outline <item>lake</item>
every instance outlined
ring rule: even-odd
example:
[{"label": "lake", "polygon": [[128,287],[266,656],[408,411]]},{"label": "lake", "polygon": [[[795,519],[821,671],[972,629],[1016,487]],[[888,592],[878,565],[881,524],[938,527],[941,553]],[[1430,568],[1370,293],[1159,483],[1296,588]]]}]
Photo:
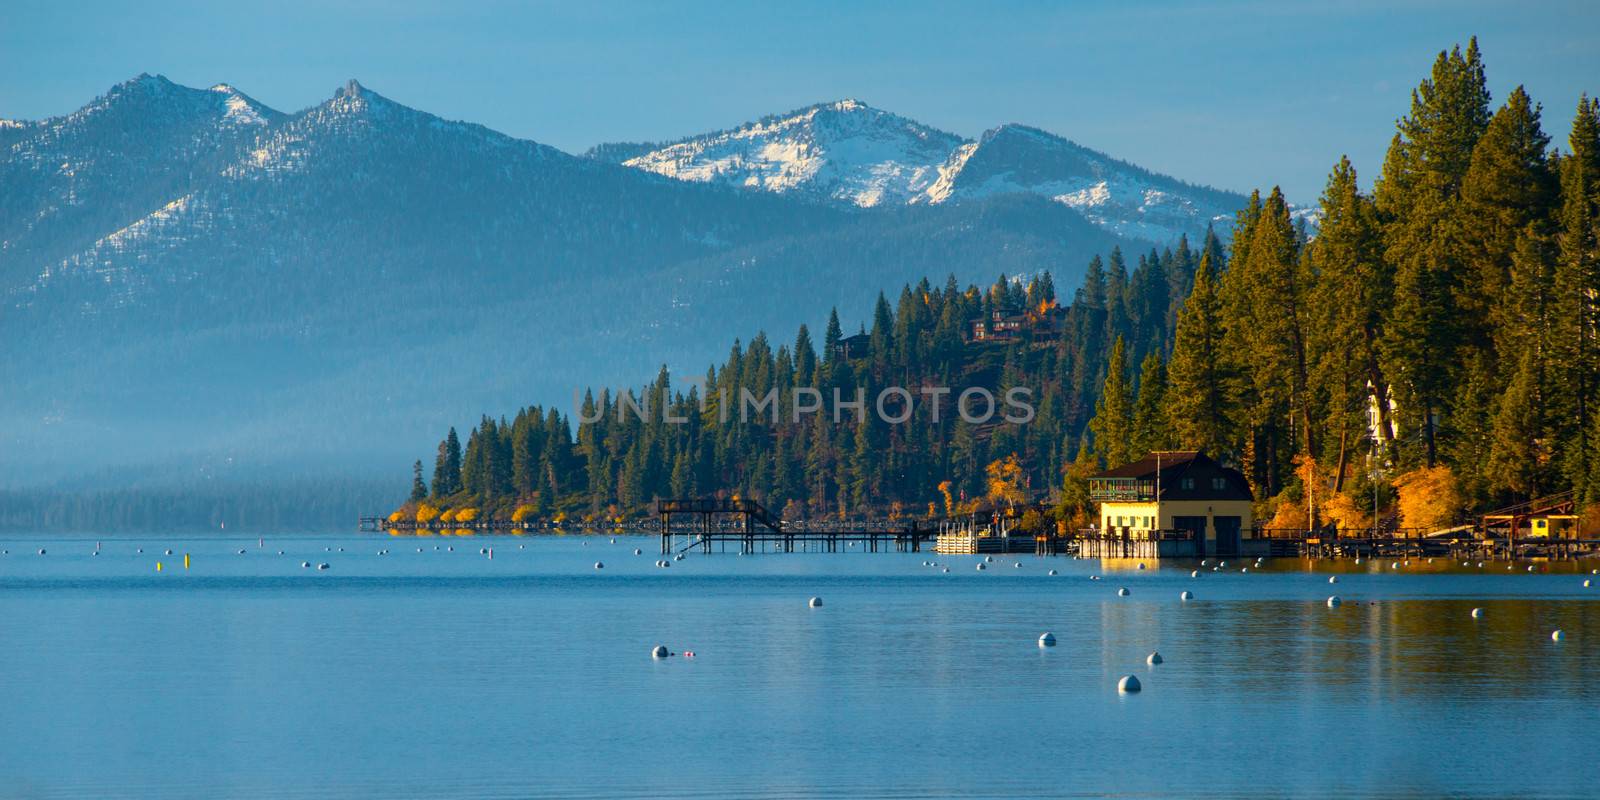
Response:
[{"label": "lake", "polygon": [[[923,553],[693,554],[663,570],[654,536],[397,537],[355,534],[321,537],[100,539],[8,536],[0,560],[0,797],[903,798],[926,797],[1591,797],[1600,792],[1600,614],[1597,563],[1470,565],[1276,561],[1242,574],[1243,561],[1190,578],[1191,562],[1143,569],[1060,557],[1002,556],[978,572],[979,557]],[[1119,695],[1117,679],[1137,674],[1144,691]],[[687,655],[652,660],[656,643]],[[1048,630],[1058,646],[1037,646]]]}]

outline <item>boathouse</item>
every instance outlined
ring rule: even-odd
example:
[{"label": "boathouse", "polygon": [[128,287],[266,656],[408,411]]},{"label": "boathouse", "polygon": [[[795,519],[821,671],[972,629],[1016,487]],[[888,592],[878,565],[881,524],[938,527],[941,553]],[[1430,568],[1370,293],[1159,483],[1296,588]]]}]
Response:
[{"label": "boathouse", "polygon": [[1199,451],[1156,451],[1139,460],[1110,469],[1089,478],[1090,499],[1100,504],[1099,527],[1081,536],[1080,555],[1092,557],[1131,558],[1191,558],[1267,555],[1270,542],[1253,537],[1252,492],[1242,472],[1222,465]]}]

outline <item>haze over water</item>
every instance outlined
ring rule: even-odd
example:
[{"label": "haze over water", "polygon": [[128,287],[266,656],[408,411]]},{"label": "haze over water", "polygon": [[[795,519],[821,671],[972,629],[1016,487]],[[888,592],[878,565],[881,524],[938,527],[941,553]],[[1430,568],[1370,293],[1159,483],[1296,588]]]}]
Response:
[{"label": "haze over water", "polygon": [[[101,540],[19,537],[0,540],[0,797],[815,797],[1257,796],[1550,797],[1595,795],[1600,661],[1600,578],[1573,564],[1468,567],[1278,561],[1242,574],[1243,560],[1192,580],[1190,563],[1138,570],[1064,558],[1000,557],[980,573],[973,557],[900,554],[692,555],[661,570],[655,537],[402,537],[345,535],[322,538]],[[1119,696],[1116,679],[1138,674],[1145,691]],[[696,655],[651,660],[653,644]],[[1053,631],[1058,647],[1037,647],[1041,632]]]}]

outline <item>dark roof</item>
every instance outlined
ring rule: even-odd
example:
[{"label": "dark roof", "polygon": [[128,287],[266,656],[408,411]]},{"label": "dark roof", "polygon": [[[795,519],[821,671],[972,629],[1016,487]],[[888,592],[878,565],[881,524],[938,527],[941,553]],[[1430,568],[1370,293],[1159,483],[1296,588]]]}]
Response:
[{"label": "dark roof", "polygon": [[1160,451],[1152,452],[1141,459],[1091,476],[1093,478],[1141,478],[1154,479],[1159,464],[1163,477],[1176,468],[1201,459],[1207,462],[1216,463],[1198,451]]},{"label": "dark roof", "polygon": [[839,339],[839,344],[846,346],[865,345],[870,343],[871,339],[871,335],[867,333],[860,333],[845,337]]},{"label": "dark roof", "polygon": [[[1253,494],[1246,478],[1239,470],[1224,466],[1199,451],[1155,451],[1139,460],[1090,476],[1091,480],[1120,479],[1156,482],[1159,462],[1160,500],[1253,500]],[[1224,478],[1224,488],[1214,488],[1212,478]],[[1184,486],[1184,478],[1193,478],[1188,487]]]}]

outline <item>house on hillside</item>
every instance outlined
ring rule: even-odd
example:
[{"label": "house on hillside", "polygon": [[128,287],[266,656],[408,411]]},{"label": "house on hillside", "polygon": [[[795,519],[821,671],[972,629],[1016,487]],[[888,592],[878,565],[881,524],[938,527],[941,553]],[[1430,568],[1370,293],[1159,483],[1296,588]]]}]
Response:
[{"label": "house on hillside", "polygon": [[1065,309],[1052,304],[1025,313],[1009,314],[996,310],[986,319],[979,319],[971,323],[970,338],[973,342],[1048,341],[1059,335],[1065,319]]},{"label": "house on hillside", "polygon": [[1268,555],[1269,541],[1253,537],[1252,492],[1243,473],[1224,466],[1199,451],[1157,451],[1089,478],[1090,499],[1100,504],[1099,527],[1083,537],[1081,555],[1093,557],[1166,558],[1236,557]]},{"label": "house on hillside", "polygon": [[859,333],[854,335],[841,338],[834,347],[834,355],[846,360],[865,357],[871,353],[871,335],[866,333]]}]

